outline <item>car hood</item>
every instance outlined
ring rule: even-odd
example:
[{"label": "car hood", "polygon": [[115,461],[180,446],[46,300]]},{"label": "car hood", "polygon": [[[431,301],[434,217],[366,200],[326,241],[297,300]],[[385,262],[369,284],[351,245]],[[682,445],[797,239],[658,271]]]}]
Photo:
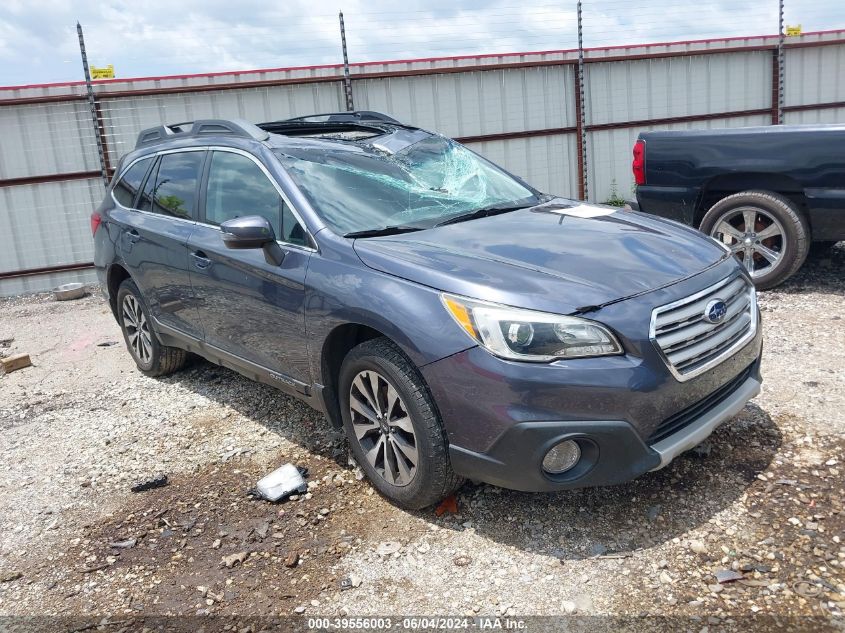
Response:
[{"label": "car hood", "polygon": [[535,207],[407,234],[355,240],[354,247],[362,261],[371,268],[444,291],[503,304],[561,313],[586,311],[675,283],[701,272],[729,256],[716,242],[679,223],[639,213],[558,199]]}]

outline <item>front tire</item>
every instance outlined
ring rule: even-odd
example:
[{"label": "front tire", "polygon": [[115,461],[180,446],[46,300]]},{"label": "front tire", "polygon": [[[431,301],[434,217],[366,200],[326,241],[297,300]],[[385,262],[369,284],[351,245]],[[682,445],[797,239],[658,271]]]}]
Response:
[{"label": "front tire", "polygon": [[127,279],[122,282],[119,288],[116,301],[118,309],[118,318],[127,348],[140,371],[147,376],[154,377],[170,374],[182,368],[186,362],[188,354],[185,350],[162,345],[159,341],[151,325],[148,310],[141,294],[133,280]]},{"label": "front tire", "polygon": [[793,202],[778,194],[766,191],[747,191],[724,197],[712,207],[702,219],[700,230],[728,246],[750,274],[756,286],[761,289],[767,289],[778,285],[793,275],[805,261],[810,247],[810,232],[806,220]]},{"label": "front tire", "polygon": [[439,501],[460,487],[461,481],[451,469],[446,438],[437,409],[417,369],[398,347],[386,338],[377,338],[360,344],[349,352],[342,365],[339,380],[340,402],[344,428],[354,457],[375,488],[396,504],[407,509],[422,509]]}]

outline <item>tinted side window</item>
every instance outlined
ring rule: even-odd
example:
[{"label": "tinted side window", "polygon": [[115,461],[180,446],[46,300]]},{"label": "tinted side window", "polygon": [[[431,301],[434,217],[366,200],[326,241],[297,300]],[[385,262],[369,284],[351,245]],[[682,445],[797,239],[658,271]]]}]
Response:
[{"label": "tinted side window", "polygon": [[251,159],[238,154],[227,152],[213,152],[209,171],[206,201],[206,223],[219,224],[233,218],[251,215],[259,215],[265,217],[273,227],[277,239],[299,245],[305,245],[305,233],[272,183],[260,168]]},{"label": "tinted side window", "polygon": [[278,240],[279,239],[286,242],[302,246],[310,246],[304,230],[287,205],[283,203],[282,220],[282,225]]},{"label": "tinted side window", "polygon": [[139,161],[127,170],[123,176],[115,185],[113,189],[113,193],[118,202],[125,207],[132,208],[134,205],[135,198],[151,161],[150,157]]},{"label": "tinted side window", "polygon": [[196,197],[196,191],[205,152],[183,152],[162,155],[159,164],[157,176],[155,180],[155,187],[152,192],[153,203],[152,212],[187,219],[192,219]]},{"label": "tinted side window", "polygon": [[152,194],[157,177],[158,167],[158,161],[156,161],[144,185],[144,188],[138,201],[137,208],[144,211],[152,211]]}]

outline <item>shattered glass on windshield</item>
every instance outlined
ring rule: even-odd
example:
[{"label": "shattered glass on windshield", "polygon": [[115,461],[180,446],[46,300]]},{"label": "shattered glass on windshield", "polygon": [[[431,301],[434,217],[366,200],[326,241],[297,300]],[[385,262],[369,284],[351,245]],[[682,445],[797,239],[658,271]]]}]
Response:
[{"label": "shattered glass on windshield", "polygon": [[429,227],[445,219],[478,209],[506,203],[532,203],[536,198],[534,192],[510,176],[459,144],[440,136],[429,135],[393,153],[366,143],[351,143],[340,149],[335,146],[329,149],[310,147],[288,148],[276,151],[287,170],[325,220],[341,234],[394,225]]}]

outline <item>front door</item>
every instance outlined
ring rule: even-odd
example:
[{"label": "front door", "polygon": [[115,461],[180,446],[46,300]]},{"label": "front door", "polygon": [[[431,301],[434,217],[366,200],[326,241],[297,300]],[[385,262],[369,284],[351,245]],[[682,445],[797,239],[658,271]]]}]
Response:
[{"label": "front door", "polygon": [[[309,259],[313,251],[301,223],[296,218],[276,185],[257,158],[240,151],[213,150],[208,164],[205,191],[202,197],[200,222],[188,240],[191,281],[203,327],[205,344],[269,371],[273,379],[302,392],[311,383],[307,357],[304,313],[305,281]],[[262,215],[270,222],[285,256],[280,266],[267,262],[262,249],[229,249],[224,245],[219,224],[229,219],[249,215]]]}]

